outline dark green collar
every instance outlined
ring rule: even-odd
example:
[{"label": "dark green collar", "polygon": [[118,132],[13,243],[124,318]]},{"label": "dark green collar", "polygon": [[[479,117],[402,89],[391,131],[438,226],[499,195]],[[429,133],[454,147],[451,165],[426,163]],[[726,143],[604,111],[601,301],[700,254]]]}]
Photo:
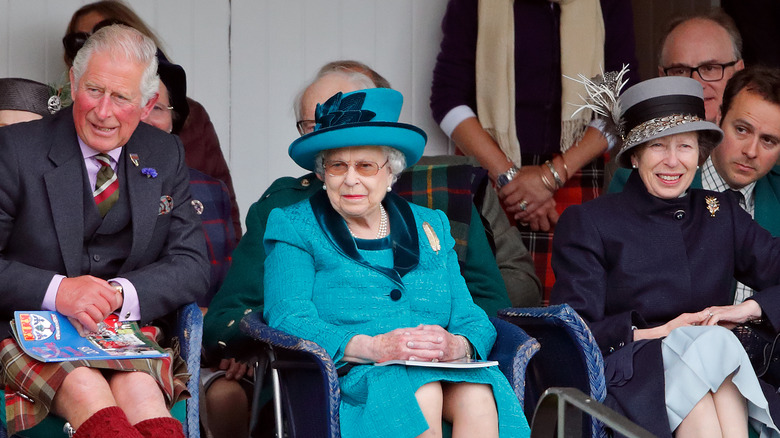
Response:
[{"label": "dark green collar", "polygon": [[338,251],[356,262],[380,272],[403,287],[402,277],[419,265],[419,245],[415,219],[409,204],[391,191],[382,202],[388,214],[391,232],[390,237],[392,244],[394,263],[393,269],[374,265],[365,260],[360,254],[355,242],[344,220],[335,210],[332,206],[326,192],[320,191],[311,197],[310,201],[314,215],[323,232]]}]

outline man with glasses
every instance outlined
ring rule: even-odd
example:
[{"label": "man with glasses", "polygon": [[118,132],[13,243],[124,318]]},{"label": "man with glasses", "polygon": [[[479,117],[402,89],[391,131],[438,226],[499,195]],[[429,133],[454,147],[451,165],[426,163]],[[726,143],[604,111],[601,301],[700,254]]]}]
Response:
[{"label": "man with glasses", "polygon": [[679,76],[690,77],[700,82],[703,88],[706,119],[715,123],[720,108],[723,92],[727,82],[736,72],[744,68],[744,63],[741,57],[742,41],[739,33],[732,19],[719,9],[708,14],[674,20],[668,25],[666,35],[661,41],[661,47],[658,70],[659,76]]}]

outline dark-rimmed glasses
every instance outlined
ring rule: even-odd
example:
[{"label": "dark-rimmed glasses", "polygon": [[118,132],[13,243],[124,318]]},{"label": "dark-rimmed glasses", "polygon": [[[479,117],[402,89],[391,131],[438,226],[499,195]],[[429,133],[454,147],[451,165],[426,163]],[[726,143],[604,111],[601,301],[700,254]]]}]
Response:
[{"label": "dark-rimmed glasses", "polygon": [[300,120],[296,122],[297,129],[300,135],[303,136],[309,133],[313,132],[316,122],[315,120]]},{"label": "dark-rimmed glasses", "polygon": [[381,166],[377,163],[372,161],[358,161],[354,163],[350,163],[336,160],[337,161],[326,161],[324,165],[326,172],[331,176],[341,176],[347,173],[351,164],[354,167],[358,174],[365,177],[376,176],[380,169],[384,168],[387,164],[389,160],[387,160]]},{"label": "dark-rimmed glasses", "polygon": [[726,63],[708,63],[700,65],[696,67],[680,66],[674,66],[663,69],[665,75],[668,76],[687,77],[692,78],[694,72],[697,72],[702,80],[706,82],[715,82],[723,79],[725,68],[733,66],[740,60],[737,60]]}]

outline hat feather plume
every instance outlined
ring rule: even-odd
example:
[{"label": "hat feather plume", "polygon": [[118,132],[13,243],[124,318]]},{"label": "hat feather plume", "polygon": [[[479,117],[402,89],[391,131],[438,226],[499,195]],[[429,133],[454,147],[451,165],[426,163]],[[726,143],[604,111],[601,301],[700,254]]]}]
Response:
[{"label": "hat feather plume", "polygon": [[587,96],[579,96],[585,103],[581,105],[575,105],[579,108],[573,113],[576,114],[583,110],[590,109],[594,114],[606,121],[608,130],[620,137],[623,131],[620,106],[619,100],[619,96],[624,86],[629,82],[626,76],[629,71],[628,65],[624,64],[622,68],[619,72],[603,72],[593,78],[588,78],[581,74],[577,75],[579,79],[568,77],[566,78],[576,81],[584,86]]}]

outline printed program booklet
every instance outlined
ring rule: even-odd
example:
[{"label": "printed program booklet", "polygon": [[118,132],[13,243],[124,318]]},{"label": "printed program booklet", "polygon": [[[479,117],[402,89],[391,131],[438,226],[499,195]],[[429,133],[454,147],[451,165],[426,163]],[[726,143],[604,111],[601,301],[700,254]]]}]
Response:
[{"label": "printed program booklet", "polygon": [[120,321],[114,313],[101,323],[97,333],[89,333],[82,337],[67,317],[55,311],[16,311],[11,326],[14,337],[23,350],[32,357],[42,362],[72,361],[85,359],[90,360],[150,358],[168,357],[167,353],[141,331],[136,321]]},{"label": "printed program booklet", "polygon": [[444,368],[478,368],[494,366],[498,366],[500,364],[496,361],[488,361],[462,358],[457,360],[434,362],[427,361],[405,360],[393,360],[380,363],[375,363],[375,366],[399,365],[429,367]]}]

